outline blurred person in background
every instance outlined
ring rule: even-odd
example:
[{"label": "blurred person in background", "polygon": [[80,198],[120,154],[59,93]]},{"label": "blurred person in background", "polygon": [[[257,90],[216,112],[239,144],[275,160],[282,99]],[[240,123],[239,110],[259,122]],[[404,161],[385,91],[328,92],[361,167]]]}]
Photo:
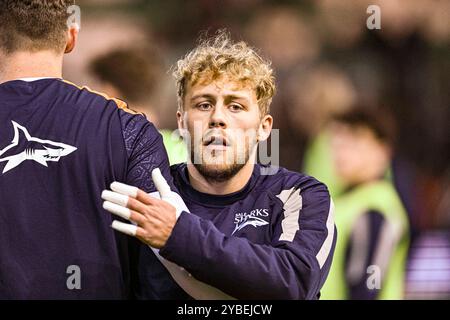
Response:
[{"label": "blurred person in background", "polygon": [[323,299],[402,299],[404,290],[404,273],[409,241],[408,218],[400,199],[388,175],[392,153],[393,140],[395,135],[393,123],[387,113],[363,107],[355,107],[347,111],[334,116],[327,127],[330,133],[330,147],[335,172],[344,185],[344,191],[335,199],[336,213],[336,224],[339,231],[335,257],[329,276],[322,292]]},{"label": "blurred person in background", "polygon": [[[299,83],[299,78],[293,79],[292,74],[301,69],[306,68],[320,58],[322,43],[316,32],[312,16],[302,11],[298,7],[272,2],[254,9],[247,22],[244,29],[245,35],[256,47],[261,48],[262,53],[270,56],[277,75],[278,92],[273,102],[273,114],[275,121],[274,126],[280,129],[280,159],[283,166],[295,171],[300,169],[307,138],[302,130],[298,130],[297,117],[294,121],[292,113],[294,107],[294,101],[290,98],[303,89],[299,84],[290,95],[294,83]],[[305,121],[311,123],[315,121],[304,116]],[[296,103],[295,107],[299,107]]]},{"label": "blurred person in background", "polygon": [[366,7],[374,2],[369,0],[343,0],[339,1],[329,0],[313,0],[315,5],[315,20],[318,36],[322,38],[326,44],[341,49],[354,47],[362,37],[366,28],[365,24],[366,16]]},{"label": "blurred person in background", "polygon": [[[117,49],[100,56],[91,61],[89,68],[92,74],[100,80],[101,90],[109,95],[121,97],[130,103],[136,111],[144,113],[150,121],[158,127],[158,113],[162,110],[158,110],[158,105],[155,98],[156,92],[159,88],[161,75],[163,71],[163,63],[156,51],[142,48],[126,48],[124,49]],[[160,129],[169,158],[170,164],[185,162],[187,158],[187,150],[181,139],[176,133],[169,129]]]},{"label": "blurred person in background", "polygon": [[299,70],[292,75],[287,86],[287,92],[293,107],[288,110],[289,118],[300,136],[304,137],[306,146],[303,151],[303,168],[306,173],[326,182],[332,196],[338,195],[343,189],[343,184],[334,171],[331,156],[331,151],[329,147],[330,135],[328,131],[324,129],[332,115],[348,110],[354,103],[357,96],[356,89],[348,76],[338,67],[329,63],[323,63]]},{"label": "blurred person in background", "polygon": [[259,48],[266,54],[272,58],[272,62],[277,71],[277,75],[281,74],[283,75],[299,64],[304,64],[315,60],[320,55],[321,47],[321,43],[316,34],[310,17],[288,6],[271,4],[266,6],[261,6],[254,14],[245,29],[246,36]]},{"label": "blurred person in background", "polygon": [[156,125],[158,124],[158,114],[154,100],[155,93],[158,89],[158,81],[160,76],[163,71],[163,63],[160,58],[155,49],[137,48],[119,48],[97,57],[91,61],[88,67],[90,72],[99,80],[99,90],[113,96],[118,96],[126,98],[137,112],[145,113],[150,120]]}]

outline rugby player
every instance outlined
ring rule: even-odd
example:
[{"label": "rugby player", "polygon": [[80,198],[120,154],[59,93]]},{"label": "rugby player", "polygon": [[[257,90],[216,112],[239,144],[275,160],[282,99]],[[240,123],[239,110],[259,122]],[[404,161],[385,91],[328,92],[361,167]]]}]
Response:
[{"label": "rugby player", "polygon": [[[178,209],[179,201],[166,196],[168,188],[156,170],[153,174],[154,182],[158,184],[162,200],[132,186],[114,182],[112,190],[103,192],[104,207],[113,213],[129,220],[135,224],[114,223],[114,229],[136,237],[153,248],[165,259],[185,269],[193,278],[218,290],[228,297],[240,299],[317,299],[330,269],[336,240],[333,205],[326,186],[309,176],[268,165],[256,164],[257,144],[268,139],[272,129],[273,120],[268,111],[275,91],[275,78],[269,63],[244,42],[233,42],[227,33],[222,31],[212,38],[201,41],[198,46],[178,62],[175,73],[178,89],[179,109],[177,113],[179,128],[190,148],[190,158],[188,163],[171,166],[174,182],[190,212]],[[183,290],[172,280],[173,272],[166,270],[154,255],[148,255],[141,279],[146,279],[152,288],[153,297],[157,299],[176,299],[189,298],[190,290]],[[242,137],[242,132],[253,132]]]}]

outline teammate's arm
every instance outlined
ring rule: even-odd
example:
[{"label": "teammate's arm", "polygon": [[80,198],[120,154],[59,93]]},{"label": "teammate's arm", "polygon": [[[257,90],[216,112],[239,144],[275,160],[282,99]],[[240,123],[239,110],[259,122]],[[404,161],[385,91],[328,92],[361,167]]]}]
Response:
[{"label": "teammate's arm", "polygon": [[124,183],[135,186],[142,190],[149,193],[157,191],[155,186],[151,177],[151,173],[154,169],[159,168],[172,190],[176,191],[170,172],[170,167],[166,150],[164,146],[162,136],[158,131],[153,124],[144,119],[143,115],[135,115],[123,114],[121,118],[123,135],[125,147],[128,155],[128,164],[125,175]]},{"label": "teammate's arm", "polygon": [[[160,168],[161,172],[173,190],[175,190],[170,173],[169,163],[162,137],[153,124],[146,120],[143,115],[135,114],[118,109],[119,116],[122,132],[122,142],[125,149],[127,158],[125,160],[126,165],[121,175],[121,181],[138,187],[146,192],[152,193],[156,191],[151,175],[152,170],[156,168]],[[147,299],[152,298],[152,285],[145,280],[145,269],[149,267],[143,262],[145,257],[154,254],[148,246],[137,240],[132,238],[122,239],[120,234],[116,232],[116,237],[120,243],[126,240],[126,245],[128,249],[127,259],[130,270],[127,274],[129,275],[132,289],[131,298]],[[122,106],[123,110],[128,107]]]}]

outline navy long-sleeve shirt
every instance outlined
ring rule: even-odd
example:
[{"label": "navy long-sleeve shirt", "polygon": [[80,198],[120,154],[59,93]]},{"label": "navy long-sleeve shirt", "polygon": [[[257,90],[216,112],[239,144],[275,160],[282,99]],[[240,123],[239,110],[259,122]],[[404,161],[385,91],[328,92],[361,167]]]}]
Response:
[{"label": "navy long-sleeve shirt", "polygon": [[[325,185],[310,177],[280,168],[276,175],[262,175],[261,170],[273,170],[256,164],[250,180],[241,191],[225,196],[200,193],[190,185],[185,164],[172,166],[173,180],[191,213],[182,213],[167,243],[159,252],[162,256],[184,268],[199,280],[211,285],[238,299],[317,299],[321,288],[328,274],[335,246],[336,236],[333,214],[333,205]],[[186,294],[171,280],[170,276],[150,254],[141,260],[147,267],[142,269],[142,278],[153,284],[152,292],[146,292],[155,299],[177,299],[188,298]]]},{"label": "navy long-sleeve shirt", "polygon": [[[144,246],[135,239],[114,232],[111,228],[112,216],[102,209],[101,192],[114,181],[121,181],[138,187],[148,192],[155,192],[151,177],[151,170],[157,167],[161,169],[166,179],[171,183],[168,161],[161,137],[153,125],[142,115],[134,113],[122,102],[74,85],[60,79],[43,79],[29,82],[17,80],[0,84],[0,299],[117,299],[134,297],[136,285],[141,285],[135,270],[139,262],[139,250]],[[71,286],[73,270],[79,270],[80,288]]]}]

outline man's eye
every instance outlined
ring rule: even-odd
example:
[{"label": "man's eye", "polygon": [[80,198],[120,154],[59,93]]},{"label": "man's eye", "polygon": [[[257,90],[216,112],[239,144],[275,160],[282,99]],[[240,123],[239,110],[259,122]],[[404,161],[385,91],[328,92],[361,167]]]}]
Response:
[{"label": "man's eye", "polygon": [[229,107],[231,111],[236,112],[242,111],[244,108],[242,106],[235,104],[231,105],[229,106],[231,107]]},{"label": "man's eye", "polygon": [[207,103],[204,103],[200,104],[196,107],[199,109],[205,111],[210,110],[211,106],[212,108],[211,104]]}]

